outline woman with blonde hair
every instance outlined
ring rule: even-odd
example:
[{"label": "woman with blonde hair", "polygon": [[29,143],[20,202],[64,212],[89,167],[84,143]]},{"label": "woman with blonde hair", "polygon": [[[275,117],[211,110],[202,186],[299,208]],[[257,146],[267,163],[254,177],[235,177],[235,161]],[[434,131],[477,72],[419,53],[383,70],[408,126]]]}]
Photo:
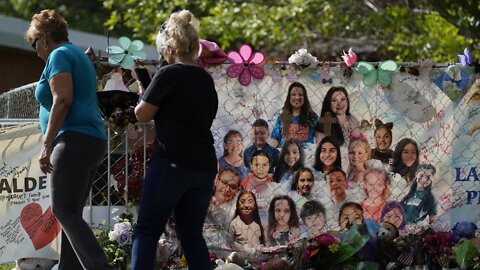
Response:
[{"label": "woman with blonde hair", "polygon": [[99,110],[96,92],[96,75],[94,67],[90,60],[80,48],[69,42],[67,23],[63,17],[53,10],[44,10],[33,16],[30,26],[26,33],[25,37],[37,54],[46,64],[35,90],[35,96],[40,105],[39,121],[43,136],[43,143],[39,161],[42,172],[48,175],[51,188],[52,211],[62,227],[62,240],[59,263],[59,269],[75,270],[80,269],[114,269],[108,263],[105,255],[88,224],[82,218],[83,209],[94,179],[97,169],[105,155],[107,147],[104,125]]},{"label": "woman with blonde hair", "polygon": [[198,63],[199,38],[192,12],[185,10],[172,14],[167,22],[161,28],[157,36],[157,49],[160,55],[168,64],[157,72],[134,111],[139,122],[154,120],[156,132],[154,148],[143,185],[139,215],[134,235],[132,262],[132,269],[153,269],[157,244],[160,237],[164,231],[167,220],[173,212],[179,237],[188,265],[189,269],[210,269],[211,265],[208,250],[202,232],[217,170],[217,162],[214,146],[214,140],[210,129],[218,108],[218,100],[212,77]]}]

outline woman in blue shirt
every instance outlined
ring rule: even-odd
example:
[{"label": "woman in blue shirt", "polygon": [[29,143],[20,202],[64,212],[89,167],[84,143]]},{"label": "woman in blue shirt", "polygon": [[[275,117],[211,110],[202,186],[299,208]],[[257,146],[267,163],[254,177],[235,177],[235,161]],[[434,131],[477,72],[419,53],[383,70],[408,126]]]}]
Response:
[{"label": "woman in blue shirt", "polygon": [[32,46],[38,55],[46,64],[35,91],[35,96],[40,105],[39,121],[43,136],[43,144],[39,160],[41,171],[50,176],[52,203],[52,211],[62,226],[62,241],[59,264],[59,269],[114,269],[108,263],[105,255],[88,224],[82,218],[83,209],[97,169],[106,152],[106,143],[107,139],[98,106],[96,91],[96,74],[93,64],[81,49],[69,42],[67,24],[64,18],[53,10],[44,10],[33,16],[30,26],[26,33],[26,39]]}]

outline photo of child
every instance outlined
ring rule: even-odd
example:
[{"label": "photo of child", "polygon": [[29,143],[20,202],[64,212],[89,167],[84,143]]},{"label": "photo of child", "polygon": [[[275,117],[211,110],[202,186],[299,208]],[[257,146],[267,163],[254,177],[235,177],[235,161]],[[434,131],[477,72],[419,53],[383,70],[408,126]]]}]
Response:
[{"label": "photo of child", "polygon": [[247,168],[251,171],[250,163],[254,152],[258,150],[262,150],[267,153],[270,161],[270,166],[269,173],[273,173],[276,164],[279,156],[279,150],[273,147],[269,144],[267,142],[270,135],[268,123],[263,119],[256,119],[252,125],[251,136],[252,144],[247,147],[244,151],[244,163]]},{"label": "photo of child", "polygon": [[299,142],[293,139],[288,139],[285,143],[280,153],[279,160],[275,169],[273,176],[273,181],[283,185],[287,188],[284,190],[288,190],[291,185],[294,175],[298,169],[304,166],[305,156],[304,152]]},{"label": "photo of child", "polygon": [[295,175],[292,184],[288,193],[288,197],[289,195],[295,203],[297,207],[297,212],[299,212],[302,207],[304,203],[310,200],[316,199],[321,196],[320,192],[320,188],[315,187],[320,184],[315,181],[313,174],[311,169],[307,168],[300,168]]},{"label": "photo of child", "polygon": [[252,167],[252,171],[244,180],[243,178],[242,184],[243,188],[250,191],[255,190],[255,193],[262,193],[268,188],[268,184],[272,182],[272,178],[268,174],[270,166],[269,157],[265,151],[261,150],[258,150],[253,153],[250,165],[251,169]]},{"label": "photo of child", "polygon": [[239,195],[236,205],[235,215],[230,224],[228,231],[233,240],[235,250],[245,252],[245,255],[250,256],[261,250],[265,245],[265,240],[264,231],[261,223],[255,196],[252,192],[246,190],[242,190]]},{"label": "photo of child", "polygon": [[347,202],[342,205],[339,214],[339,224],[341,233],[340,235],[342,239],[343,233],[349,230],[354,223],[359,226],[359,230],[363,233],[368,233],[371,237],[376,237],[376,232],[380,225],[373,220],[364,218],[364,210],[360,204],[353,202]]},{"label": "photo of child", "polygon": [[349,166],[348,173],[347,182],[352,182],[358,184],[362,182],[365,171],[366,170],[367,162],[370,158],[370,145],[365,136],[362,134],[351,133],[350,136],[350,141],[348,145],[348,154]]},{"label": "photo of child", "polygon": [[325,136],[319,143],[316,149],[314,158],[313,171],[316,179],[324,179],[325,174],[333,168],[342,166],[342,161],[341,156],[340,147],[337,141],[333,137],[329,136]]},{"label": "photo of child", "polygon": [[394,151],[393,162],[391,169],[392,172],[400,175],[405,181],[409,185],[411,184],[415,175],[419,162],[419,154],[420,156],[418,145],[416,141],[412,139],[408,138],[404,138],[398,142],[396,146]]},{"label": "photo of child", "polygon": [[303,223],[306,227],[306,235],[309,239],[314,237],[325,231],[326,216],[326,212],[325,208],[319,201],[315,200],[311,200],[304,203],[300,211],[300,217]]},{"label": "photo of child", "polygon": [[231,130],[224,136],[223,143],[223,147],[224,151],[223,156],[218,159],[218,171],[221,171],[225,168],[231,168],[235,170],[241,177],[243,180],[247,175],[247,168],[245,167],[242,155],[244,147],[243,138],[239,131],[235,130]]},{"label": "photo of child", "polygon": [[374,125],[375,125],[374,137],[375,139],[375,148],[371,150],[371,158],[376,159],[382,161],[382,163],[391,165],[393,162],[394,151],[390,148],[392,144],[392,132],[393,124],[392,122],[384,123],[380,119],[375,119]]},{"label": "photo of child", "polygon": [[420,164],[418,168],[409,191],[401,203],[405,211],[405,221],[407,225],[412,224],[417,224],[424,221],[425,225],[431,224],[436,221],[437,207],[437,203],[432,191],[432,184],[435,179],[436,168],[431,164]]},{"label": "photo of child", "polygon": [[277,196],[272,199],[268,212],[268,223],[267,234],[268,238],[267,245],[271,247],[280,246],[285,246],[291,243],[295,243],[300,237],[299,220],[294,202],[290,197],[284,195],[282,196]]},{"label": "photo of child", "polygon": [[403,233],[404,232],[405,224],[405,212],[403,207],[400,202],[394,201],[389,201],[391,202],[387,202],[382,210],[381,215],[381,223],[386,222],[388,222],[395,226],[399,231],[399,233]]},{"label": "photo of child", "polygon": [[366,196],[360,203],[364,211],[364,217],[367,219],[372,219],[379,222],[381,217],[381,211],[385,205],[386,201],[389,196],[389,180],[387,172],[384,170],[376,168],[370,168],[365,172],[362,185]]},{"label": "photo of child", "polygon": [[267,153],[262,150],[258,150],[253,153],[250,165],[253,171],[242,181],[242,187],[246,190],[250,191],[255,194],[258,205],[261,220],[265,225],[267,221],[267,214],[268,208],[270,201],[274,196],[277,189],[278,184],[273,182],[271,177],[268,173],[269,169],[269,158]]},{"label": "photo of child", "polygon": [[[240,185],[241,181],[240,177],[232,168],[226,168],[220,172],[215,180],[214,187],[214,193],[212,197],[207,215],[207,220],[209,217],[214,218],[218,222],[223,223],[223,221],[232,219],[235,209],[235,205],[236,197],[241,186]],[[228,227],[228,225],[224,227]]]}]

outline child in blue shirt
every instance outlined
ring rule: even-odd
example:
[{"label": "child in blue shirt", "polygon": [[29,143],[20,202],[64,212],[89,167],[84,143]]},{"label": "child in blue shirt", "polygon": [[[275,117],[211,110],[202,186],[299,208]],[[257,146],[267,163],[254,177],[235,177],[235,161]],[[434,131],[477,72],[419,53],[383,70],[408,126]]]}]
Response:
[{"label": "child in blue shirt", "polygon": [[279,154],[279,150],[273,147],[267,143],[267,141],[270,135],[268,123],[262,119],[258,119],[253,122],[252,128],[252,144],[247,147],[244,151],[244,163],[248,170],[251,171],[250,165],[253,153],[258,150],[262,150],[267,153],[269,158],[270,164],[270,168],[269,173],[273,173],[276,164],[278,159]]}]

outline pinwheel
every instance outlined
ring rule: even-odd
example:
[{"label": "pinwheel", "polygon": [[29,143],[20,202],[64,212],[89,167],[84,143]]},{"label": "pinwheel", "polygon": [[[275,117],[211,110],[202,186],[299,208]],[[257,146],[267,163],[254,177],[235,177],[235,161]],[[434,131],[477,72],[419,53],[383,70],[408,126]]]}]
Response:
[{"label": "pinwheel", "polygon": [[241,85],[245,86],[249,85],[251,81],[251,77],[258,79],[262,79],[265,73],[263,68],[258,66],[260,64],[264,61],[265,57],[263,53],[258,52],[253,53],[252,49],[249,45],[245,44],[240,47],[239,52],[235,51],[230,51],[227,55],[228,59],[232,62],[232,65],[227,68],[227,74],[230,78],[234,78],[238,77],[238,79]]},{"label": "pinwheel", "polygon": [[397,64],[391,60],[386,61],[379,64],[377,70],[372,64],[365,62],[358,62],[354,69],[358,73],[364,75],[363,81],[366,86],[370,87],[378,83],[380,86],[385,87],[389,86],[391,82],[391,73],[397,69]]},{"label": "pinwheel", "polygon": [[467,66],[471,64],[472,64],[473,60],[473,56],[472,55],[469,51],[468,48],[465,48],[463,54],[458,54],[459,60],[459,61],[463,66]]},{"label": "pinwheel", "polygon": [[144,46],[143,42],[139,40],[135,40],[131,41],[128,37],[120,37],[118,41],[120,46],[111,46],[107,48],[107,52],[109,55],[108,60],[110,64],[115,65],[119,65],[125,69],[132,69],[136,60],[144,60],[146,57],[146,53],[142,50]]}]

